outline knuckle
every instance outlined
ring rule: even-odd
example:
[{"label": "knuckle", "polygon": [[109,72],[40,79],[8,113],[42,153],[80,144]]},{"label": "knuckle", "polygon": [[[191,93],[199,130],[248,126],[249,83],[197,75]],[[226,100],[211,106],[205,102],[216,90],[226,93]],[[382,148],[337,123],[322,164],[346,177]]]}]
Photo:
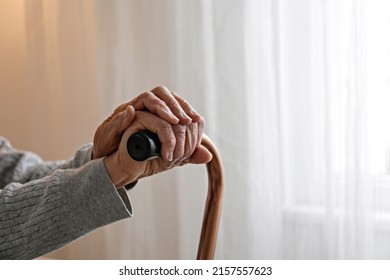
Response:
[{"label": "knuckle", "polygon": [[149,92],[145,92],[140,95],[143,99],[149,99],[155,97],[155,96],[152,92],[148,91]]},{"label": "knuckle", "polygon": [[161,93],[165,93],[169,92],[170,94],[170,92],[166,86],[162,85],[159,85],[157,86],[151,91],[155,91]]},{"label": "knuckle", "polygon": [[125,109],[127,105],[128,104],[122,104],[120,105],[116,108],[115,109],[111,115],[112,116],[113,116],[119,113]]},{"label": "knuckle", "polygon": [[145,92],[143,93],[142,93],[135,98],[135,105],[141,105],[142,103],[143,107],[146,101],[151,99],[153,96],[154,95],[150,92]]},{"label": "knuckle", "polygon": [[119,113],[114,116],[113,117],[111,120],[113,124],[118,125],[122,122],[122,119],[120,114]]}]

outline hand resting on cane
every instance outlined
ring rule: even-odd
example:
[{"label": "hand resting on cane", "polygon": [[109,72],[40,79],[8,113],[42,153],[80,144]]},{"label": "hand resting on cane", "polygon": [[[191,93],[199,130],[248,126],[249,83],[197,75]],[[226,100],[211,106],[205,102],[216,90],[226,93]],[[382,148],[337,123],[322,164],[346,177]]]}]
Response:
[{"label": "hand resting on cane", "polygon": [[[149,176],[189,163],[200,164],[209,162],[212,156],[206,148],[200,145],[204,129],[204,121],[202,117],[199,122],[192,122],[188,125],[178,124],[172,125],[155,115],[148,112],[139,111],[135,112],[132,108],[129,112],[129,118],[133,118],[133,122],[123,135],[118,150],[109,156],[105,158],[104,162],[111,179],[118,189],[130,183],[145,177]],[[161,153],[161,157],[152,160],[140,162],[132,159],[128,154],[126,144],[128,139],[132,134],[142,130],[148,130],[157,134],[162,144]]]}]

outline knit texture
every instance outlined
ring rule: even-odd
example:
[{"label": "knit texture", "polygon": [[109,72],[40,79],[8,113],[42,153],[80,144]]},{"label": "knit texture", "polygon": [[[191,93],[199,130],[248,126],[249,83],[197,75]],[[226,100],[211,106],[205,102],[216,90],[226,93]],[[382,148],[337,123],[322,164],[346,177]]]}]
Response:
[{"label": "knit texture", "polygon": [[117,190],[112,183],[106,170],[102,159],[90,161],[92,146],[88,145],[81,147],[72,159],[65,161],[44,161],[39,157],[32,153],[15,150],[4,138],[0,138],[0,259],[32,259],[59,248],[97,228],[132,216],[132,210],[130,202],[124,189]]}]

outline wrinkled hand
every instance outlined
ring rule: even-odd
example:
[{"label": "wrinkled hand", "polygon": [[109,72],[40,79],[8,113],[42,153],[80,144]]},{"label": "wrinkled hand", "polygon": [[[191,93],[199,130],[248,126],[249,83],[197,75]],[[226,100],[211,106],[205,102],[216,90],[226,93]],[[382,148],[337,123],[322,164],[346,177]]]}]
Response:
[{"label": "wrinkled hand", "polygon": [[137,97],[126,103],[121,105],[115,109],[111,116],[104,121],[97,129],[94,136],[92,158],[94,159],[110,155],[117,150],[123,134],[133,121],[132,116],[134,116],[134,110],[147,110],[172,125],[178,124],[187,125],[201,121],[201,116],[193,109],[191,105],[175,93],[163,86],[159,86],[148,92],[142,93]]},{"label": "wrinkled hand", "polygon": [[[178,124],[173,125],[164,119],[149,112],[131,110],[128,118],[133,120],[132,124],[126,129],[122,136],[118,150],[104,159],[104,163],[111,178],[116,187],[120,188],[139,179],[149,176],[189,163],[199,164],[209,162],[212,156],[208,150],[200,144],[204,129],[204,121],[201,116],[199,122],[192,122],[188,125]],[[127,140],[132,134],[142,130],[149,130],[157,134],[162,144],[161,151],[161,157],[146,161],[140,162],[134,160],[128,155],[127,148]]]}]

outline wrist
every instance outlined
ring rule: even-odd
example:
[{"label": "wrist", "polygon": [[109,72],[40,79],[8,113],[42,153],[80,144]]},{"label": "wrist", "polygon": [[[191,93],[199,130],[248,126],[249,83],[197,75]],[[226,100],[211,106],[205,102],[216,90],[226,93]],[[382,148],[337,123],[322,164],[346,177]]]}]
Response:
[{"label": "wrist", "polygon": [[115,186],[118,189],[123,187],[129,184],[134,181],[136,181],[136,179],[132,180],[131,176],[125,172],[123,172],[118,163],[117,157],[117,153],[112,154],[112,155],[105,157],[103,161],[106,168],[108,174],[112,182]]}]

